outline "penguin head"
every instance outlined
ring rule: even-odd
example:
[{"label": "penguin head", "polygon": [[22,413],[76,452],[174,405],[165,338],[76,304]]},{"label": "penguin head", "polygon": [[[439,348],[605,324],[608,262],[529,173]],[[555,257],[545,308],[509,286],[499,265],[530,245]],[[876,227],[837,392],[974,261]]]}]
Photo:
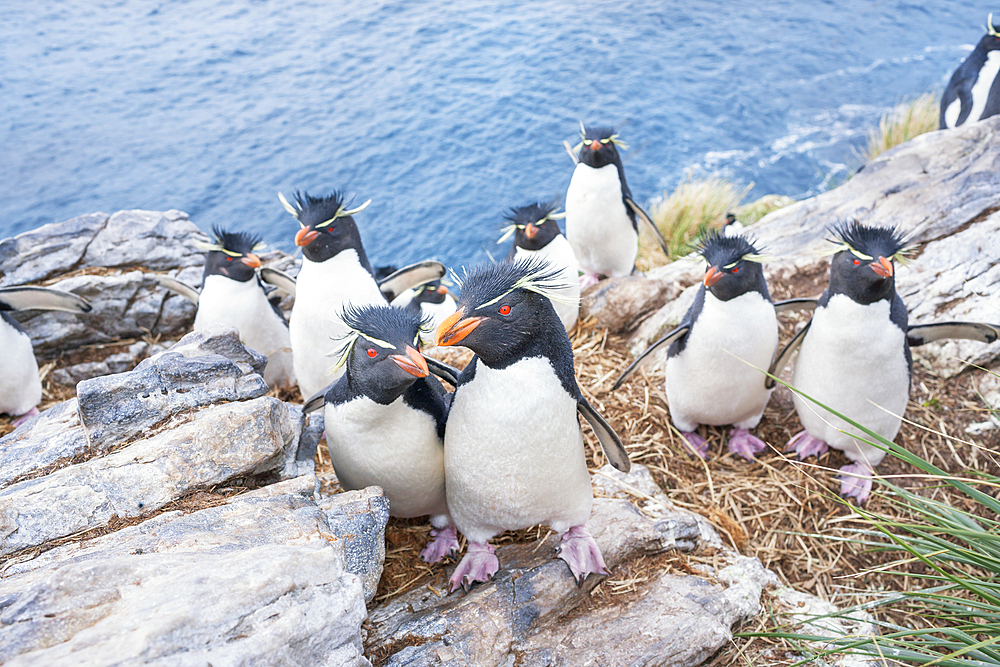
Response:
[{"label": "penguin head", "polygon": [[439,279],[424,284],[414,288],[414,296],[407,306],[419,309],[420,304],[424,303],[437,304],[443,303],[449,293],[448,287]]},{"label": "penguin head", "polygon": [[702,237],[697,247],[697,252],[702,255],[709,267],[704,275],[703,282],[704,288],[721,301],[726,301],[751,291],[760,291],[766,300],[770,300],[761,264],[762,256],[760,252],[747,237],[737,234],[726,234],[713,230]]},{"label": "penguin head", "polygon": [[991,51],[1000,49],[1000,26],[994,24],[992,17],[992,13],[990,13],[987,20],[986,27],[987,34],[980,40],[978,47],[982,47],[985,51]]},{"label": "penguin head", "polygon": [[477,267],[467,272],[460,282],[461,290],[457,311],[442,322],[435,334],[435,345],[446,346],[460,344],[471,349],[489,366],[496,368],[516,357],[534,341],[560,337],[568,343],[564,327],[555,312],[550,298],[562,299],[555,291],[562,287],[558,271],[543,260],[533,257]]},{"label": "penguin head", "polygon": [[[362,254],[360,238],[353,215],[365,209],[371,203],[370,199],[355,208],[348,208],[343,193],[336,191],[325,197],[313,197],[304,192],[294,194],[294,203],[290,202],[279,192],[279,198],[286,210],[298,220],[301,228],[295,237],[296,245],[302,247],[304,256],[314,262],[321,262],[331,258],[344,249],[353,248]],[[367,264],[366,256],[362,262]]]},{"label": "penguin head", "polygon": [[253,252],[263,247],[260,236],[246,232],[229,232],[217,226],[213,226],[214,243],[200,246],[207,251],[203,279],[211,275],[219,275],[240,282],[247,282],[256,276],[256,269],[261,266],[260,258]]},{"label": "penguin head", "polygon": [[884,299],[891,299],[895,292],[894,280],[895,262],[904,261],[908,248],[908,241],[900,231],[893,227],[872,227],[855,221],[835,226],[831,231],[834,255],[832,260],[829,287],[829,294],[844,294],[856,302],[865,305]]},{"label": "penguin head", "polygon": [[505,232],[498,243],[504,242],[513,232],[516,246],[525,250],[538,251],[562,233],[556,220],[565,216],[554,213],[557,207],[553,204],[534,203],[529,205],[510,209],[509,213],[505,217],[511,224],[505,228]]},{"label": "penguin head", "polygon": [[345,375],[350,386],[358,392],[382,404],[388,404],[395,400],[415,381],[429,374],[427,363],[419,350],[421,335],[430,333],[424,329],[428,323],[417,313],[406,309],[384,305],[347,305],[341,317],[350,331],[343,339],[336,368],[346,366]]},{"label": "penguin head", "polygon": [[620,164],[620,157],[616,147],[620,145],[624,146],[612,127],[595,127],[587,128],[581,124],[581,142],[579,156],[580,162],[594,168],[600,168],[609,164]]}]

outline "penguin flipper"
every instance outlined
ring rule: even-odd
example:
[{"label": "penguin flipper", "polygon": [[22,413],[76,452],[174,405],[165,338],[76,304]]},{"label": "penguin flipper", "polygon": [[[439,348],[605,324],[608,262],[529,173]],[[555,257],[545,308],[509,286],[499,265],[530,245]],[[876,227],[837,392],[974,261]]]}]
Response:
[{"label": "penguin flipper", "polygon": [[815,298],[792,298],[773,303],[776,313],[780,313],[801,310],[807,310],[811,311],[815,310],[819,303],[819,299]]},{"label": "penguin flipper", "polygon": [[567,140],[563,140],[562,144],[568,154],[575,164],[579,164],[579,158]]},{"label": "penguin flipper", "polygon": [[265,267],[260,269],[260,278],[265,282],[275,287],[279,290],[290,296],[294,296],[296,292],[296,280],[287,274],[278,270],[271,268]]},{"label": "penguin flipper", "polygon": [[646,212],[630,197],[626,196],[624,201],[632,210],[646,225],[648,229],[653,235],[665,255],[670,256],[670,252],[666,241],[659,229]]},{"label": "penguin flipper", "polygon": [[986,323],[968,322],[944,322],[940,323],[909,326],[907,332],[907,341],[911,347],[919,346],[934,341],[946,339],[964,339],[973,340],[985,343],[992,343],[1000,338],[1000,326]]},{"label": "penguin flipper", "polygon": [[74,294],[61,290],[43,287],[30,286],[0,287],[0,310],[51,310],[80,313],[85,313],[92,310],[91,305],[84,299]]},{"label": "penguin flipper", "polygon": [[200,298],[200,294],[198,290],[184,282],[176,279],[169,276],[157,274],[155,277],[157,283],[161,286],[185,298],[197,306]]},{"label": "penguin flipper", "polygon": [[436,376],[444,380],[454,387],[457,387],[460,371],[430,356],[424,356],[429,371]]},{"label": "penguin flipper", "polygon": [[335,383],[332,383],[321,390],[308,399],[303,406],[303,413],[306,414],[316,411],[323,408],[325,404],[325,396]]},{"label": "penguin flipper", "polygon": [[651,345],[625,369],[616,381],[612,388],[612,391],[617,390],[639,367],[651,354],[665,345],[669,345],[689,331],[690,327],[690,322],[686,321],[679,326]]},{"label": "penguin flipper", "polygon": [[628,473],[631,466],[627,452],[621,440],[617,434],[589,402],[581,395],[577,404],[578,411],[587,421],[597,436],[603,450],[609,461],[616,469]]},{"label": "penguin flipper", "polygon": [[772,377],[765,378],[765,388],[770,389],[774,387],[776,383],[774,377],[778,377],[787,365],[792,355],[796,351],[803,341],[806,333],[811,326],[812,320],[809,321],[789,342],[783,350],[778,355],[772,363],[768,372]]},{"label": "penguin flipper", "polygon": [[390,303],[405,290],[442,278],[447,273],[444,266],[440,261],[428,260],[410,265],[396,271],[382,280],[377,281],[380,290]]}]

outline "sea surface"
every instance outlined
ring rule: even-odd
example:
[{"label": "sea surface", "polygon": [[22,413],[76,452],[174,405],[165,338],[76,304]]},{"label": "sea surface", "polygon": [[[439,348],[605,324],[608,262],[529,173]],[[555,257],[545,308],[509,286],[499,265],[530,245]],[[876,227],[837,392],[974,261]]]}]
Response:
[{"label": "sea surface", "polygon": [[574,168],[561,142],[577,143],[579,123],[614,125],[629,148],[622,156],[634,198],[648,206],[686,178],[719,175],[753,187],[748,200],[770,193],[806,197],[834,187],[857,168],[866,133],[894,104],[928,91],[941,92],[952,72],[980,39],[990,6],[956,2],[770,0],[719,2],[601,0],[513,2],[256,0],[86,1],[4,0],[0,20],[0,238],[86,213],[131,208],[184,210],[205,231],[213,225],[259,232],[269,244],[292,252],[298,224],[282,209],[276,194],[304,190],[317,196],[338,189],[372,205],[356,218],[373,264],[401,264],[434,256],[457,268],[504,254],[496,244],[507,208],[535,201],[562,200]]}]

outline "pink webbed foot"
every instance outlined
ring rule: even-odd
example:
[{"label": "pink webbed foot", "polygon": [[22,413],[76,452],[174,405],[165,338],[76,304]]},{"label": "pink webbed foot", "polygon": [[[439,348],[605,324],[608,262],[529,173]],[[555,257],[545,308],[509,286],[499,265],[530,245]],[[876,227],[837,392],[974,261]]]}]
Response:
[{"label": "pink webbed foot", "polygon": [[682,439],[686,447],[693,453],[703,459],[707,459],[708,451],[708,445],[707,441],[696,433],[697,432],[681,432]]},{"label": "pink webbed foot", "polygon": [[11,422],[11,425],[16,428],[28,421],[40,413],[37,406],[30,409],[30,410]]},{"label": "pink webbed foot", "polygon": [[828,451],[829,447],[825,442],[808,434],[808,431],[803,430],[791,438],[787,444],[785,452],[796,451],[799,460],[803,460],[808,457],[814,455],[819,456]]},{"label": "pink webbed foot", "polygon": [[765,450],[767,446],[762,440],[750,434],[748,430],[734,428],[729,435],[729,439],[728,448],[730,452],[741,456],[752,463],[756,461],[755,455]]},{"label": "pink webbed foot", "polygon": [[433,528],[430,532],[431,539],[421,553],[420,558],[425,562],[432,564],[437,563],[449,554],[456,553],[459,549],[459,543],[457,537],[457,529],[453,526],[446,526],[442,528]]},{"label": "pink webbed foot", "polygon": [[456,591],[461,585],[467,591],[472,584],[477,581],[484,582],[488,581],[499,570],[499,562],[494,552],[494,547],[490,545],[470,542],[466,554],[453,573],[450,579],[450,592]]},{"label": "pink webbed foot", "polygon": [[859,505],[863,504],[869,496],[873,485],[872,476],[875,472],[865,463],[856,463],[842,466],[840,470],[844,474],[838,477],[841,483],[840,494],[845,497],[854,497]]},{"label": "pink webbed foot", "polygon": [[585,272],[580,277],[579,281],[581,290],[586,289],[586,288],[599,282],[599,278],[598,274],[594,273]]},{"label": "pink webbed foot", "polygon": [[567,563],[579,587],[587,577],[590,573],[605,575],[609,574],[599,547],[584,525],[571,527],[562,537],[559,557]]}]

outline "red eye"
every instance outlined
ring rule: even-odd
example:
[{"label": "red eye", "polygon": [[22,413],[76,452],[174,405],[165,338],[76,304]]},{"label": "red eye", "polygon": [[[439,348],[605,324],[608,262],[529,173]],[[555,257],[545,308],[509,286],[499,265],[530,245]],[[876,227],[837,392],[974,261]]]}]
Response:
[{"label": "red eye", "polygon": [[227,261],[231,262],[235,258],[227,256]]},{"label": "red eye", "polygon": [[371,348],[367,350],[367,353],[370,358],[372,358],[376,357],[378,353],[375,349]]},{"label": "red eye", "polygon": [[734,274],[738,273],[739,269],[739,267],[735,267],[732,269],[732,273]]},{"label": "red eye", "polygon": [[861,263],[859,259],[854,259],[853,262],[855,266],[860,265],[860,263]]},{"label": "red eye", "polygon": [[508,315],[511,311],[511,309],[509,305],[504,305],[499,308],[499,313],[502,315]]}]

